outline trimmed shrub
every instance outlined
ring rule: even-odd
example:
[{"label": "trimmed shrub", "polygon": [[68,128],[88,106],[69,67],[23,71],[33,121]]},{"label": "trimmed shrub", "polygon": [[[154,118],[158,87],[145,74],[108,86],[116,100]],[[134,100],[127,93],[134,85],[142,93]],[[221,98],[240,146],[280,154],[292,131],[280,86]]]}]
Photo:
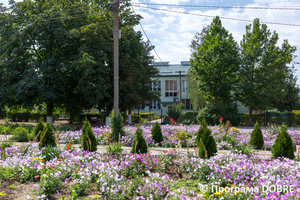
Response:
[{"label": "trimmed shrub", "polygon": [[283,157],[290,158],[288,159],[293,159],[295,158],[294,151],[294,147],[291,136],[289,135],[287,131],[287,127],[284,125],[282,125],[280,129],[280,130],[279,134],[278,134],[274,144],[272,147],[272,154],[274,158]]},{"label": "trimmed shrub", "polygon": [[[35,138],[38,134],[37,141],[40,141],[40,136],[41,138],[42,133],[45,128],[44,123],[43,125],[42,120],[40,117],[39,122],[35,128],[34,131],[34,136]],[[39,133],[40,131],[40,135]]]},{"label": "trimmed shrub", "polygon": [[122,115],[119,114],[119,117],[116,117],[114,113],[114,111],[112,111],[110,115],[110,125],[112,129],[111,137],[112,141],[118,141],[119,139],[119,137],[125,136],[125,132],[123,128],[124,126],[123,119]]},{"label": "trimmed shrub", "polygon": [[82,135],[82,147],[85,148],[83,149],[91,152],[95,152],[97,149],[97,140],[88,121],[86,121],[85,124],[86,126],[83,125],[82,130],[86,130],[85,131]]},{"label": "trimmed shrub", "polygon": [[176,121],[178,121],[178,119],[179,119],[182,112],[183,105],[182,103],[176,104],[174,103],[171,108],[167,111],[167,115],[171,118],[172,118]]},{"label": "trimmed shrub", "polygon": [[163,140],[163,138],[161,128],[158,122],[156,122],[151,131],[152,136],[155,142],[157,143],[161,143]]},{"label": "trimmed shrub", "polygon": [[261,149],[263,147],[264,143],[264,141],[261,129],[257,121],[254,128],[254,129],[251,133],[251,137],[249,143],[249,144],[254,147],[253,148],[257,149]]},{"label": "trimmed shrub", "polygon": [[28,142],[28,135],[29,133],[27,129],[22,127],[20,127],[16,128],[13,132],[13,136],[10,139],[10,140],[18,142]]},{"label": "trimmed shrub", "polygon": [[200,138],[201,138],[203,134],[205,129],[207,129],[207,124],[205,119],[206,118],[202,119],[201,125],[198,131],[197,136],[195,140],[195,144],[199,145],[197,144],[200,142]]},{"label": "trimmed shrub", "polygon": [[53,128],[49,123],[46,123],[46,126],[41,134],[39,146],[40,149],[44,147],[46,147],[50,146],[55,147],[56,145],[56,144]]},{"label": "trimmed shrub", "polygon": [[213,156],[217,153],[217,146],[215,140],[211,134],[211,130],[204,126],[203,127],[203,132],[198,136],[200,136],[199,140],[200,140],[198,144],[199,150],[198,154],[200,158],[209,158]]},{"label": "trimmed shrub", "polygon": [[148,147],[146,141],[143,136],[142,130],[139,128],[138,127],[135,133],[135,138],[132,145],[131,153],[147,153],[148,151]]}]

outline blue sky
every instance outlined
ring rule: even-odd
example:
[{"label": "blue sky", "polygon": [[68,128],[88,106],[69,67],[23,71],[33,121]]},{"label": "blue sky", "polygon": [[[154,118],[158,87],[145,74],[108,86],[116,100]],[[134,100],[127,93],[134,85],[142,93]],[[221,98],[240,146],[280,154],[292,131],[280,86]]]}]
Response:
[{"label": "blue sky", "polygon": [[[150,9],[150,7],[200,14],[213,16],[220,15],[223,26],[230,32],[239,44],[245,31],[245,26],[251,22],[245,22],[233,20],[222,19],[222,17],[226,17],[249,20],[251,21],[256,18],[260,18],[261,21],[268,22],[279,22],[300,25],[300,10],[290,11],[292,10],[271,10],[235,9],[213,8],[192,8],[180,6],[181,5],[216,6],[237,6],[248,7],[253,6],[282,7],[287,7],[300,8],[300,0],[132,0],[133,3],[145,3],[172,4],[180,5],[177,7],[141,4],[147,9],[134,6],[135,11],[144,18],[141,22],[152,44],[154,45],[157,52],[162,61],[168,61],[171,63],[178,63],[189,60],[190,56],[190,51],[188,46],[196,32],[201,30],[204,25],[210,24],[213,18],[210,17],[196,16]],[[278,45],[281,45],[283,39],[288,39],[289,43],[297,47],[296,56],[299,56],[294,60],[300,63],[300,33],[300,26],[285,26],[281,25],[267,24],[268,28],[272,31],[276,31],[279,35],[279,40]],[[298,79],[300,79],[300,64],[296,66]],[[0,0],[0,3],[7,5],[8,0]],[[155,56],[155,61],[160,61],[156,55]],[[140,26],[135,29],[141,30]]]}]

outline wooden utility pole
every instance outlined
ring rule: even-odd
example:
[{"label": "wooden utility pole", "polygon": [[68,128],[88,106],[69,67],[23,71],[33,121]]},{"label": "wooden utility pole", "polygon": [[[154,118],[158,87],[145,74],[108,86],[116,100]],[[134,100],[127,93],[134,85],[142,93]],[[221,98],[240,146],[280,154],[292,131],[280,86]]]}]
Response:
[{"label": "wooden utility pole", "polygon": [[114,46],[114,108],[115,116],[118,117],[119,115],[119,33],[120,35],[119,26],[119,0],[114,0],[114,28],[113,32]]}]

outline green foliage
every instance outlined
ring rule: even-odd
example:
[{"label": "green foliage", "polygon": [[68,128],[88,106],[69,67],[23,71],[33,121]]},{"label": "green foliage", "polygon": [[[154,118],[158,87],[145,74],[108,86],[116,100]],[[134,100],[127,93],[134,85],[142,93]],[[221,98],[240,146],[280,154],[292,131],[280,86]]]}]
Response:
[{"label": "green foliage", "polygon": [[40,190],[36,191],[39,196],[44,195],[47,197],[48,197],[52,194],[57,193],[57,191],[60,191],[62,184],[60,177],[53,175],[53,170],[56,170],[53,168],[49,167],[44,167],[41,172],[42,175],[40,176],[39,189]]},{"label": "green foliage", "polygon": [[179,121],[178,120],[182,112],[183,105],[182,103],[176,104],[174,103],[171,108],[167,111],[167,115],[171,118],[173,118],[175,121]]},{"label": "green foliage", "polygon": [[289,44],[287,40],[284,40],[280,48],[277,43],[279,39],[278,34],[274,31],[272,34],[267,28],[267,24],[260,24],[259,19],[254,19],[253,24],[247,25],[246,27],[246,31],[240,44],[241,48],[240,56],[241,58],[241,64],[239,69],[237,75],[239,81],[235,88],[235,95],[245,108],[249,108],[249,124],[252,125],[252,110],[265,110],[271,107],[273,107],[272,102],[279,102],[286,95],[287,91],[285,88],[285,81],[290,70],[288,65],[293,59],[293,54],[296,50],[296,47]]},{"label": "green foliage", "polygon": [[205,119],[202,119],[200,127],[198,131],[197,136],[194,143],[197,144],[199,144],[200,140],[200,139],[203,135],[205,129],[207,129],[207,124]]},{"label": "green foliage", "polygon": [[119,114],[119,117],[116,117],[114,111],[112,111],[110,115],[110,125],[112,130],[111,137],[112,141],[118,141],[120,137],[125,136],[125,132],[123,127],[124,127],[123,119],[122,115]]},{"label": "green foliage", "polygon": [[120,143],[111,143],[113,144],[109,144],[107,148],[108,154],[116,156],[118,158],[119,158],[121,153],[122,153],[123,149],[122,148],[122,144]]},{"label": "green foliage", "polygon": [[280,130],[279,134],[278,134],[274,144],[272,147],[272,154],[274,158],[283,157],[290,158],[288,159],[293,159],[295,158],[294,151],[295,149],[292,140],[291,136],[289,135],[287,131],[287,127],[284,125],[283,124],[280,128]]},{"label": "green foliage", "polygon": [[6,153],[5,149],[8,147],[11,147],[12,145],[11,141],[4,141],[6,142],[2,142],[0,148],[1,149],[0,152],[1,159],[4,160],[6,159]]},{"label": "green foliage", "polygon": [[148,151],[148,147],[145,139],[144,139],[142,130],[139,128],[138,127],[135,133],[135,138],[132,145],[131,153],[147,153]]},{"label": "green foliage", "polygon": [[197,79],[197,75],[196,75],[192,73],[192,68],[190,68],[186,76],[187,76],[187,94],[190,98],[192,106],[193,104],[193,109],[197,110],[202,109],[205,107],[207,98],[206,100],[205,96],[206,96],[202,90],[200,90]]},{"label": "green foliage", "polygon": [[205,93],[208,98],[214,98],[216,107],[218,104],[218,100],[219,98],[225,101],[231,100],[230,93],[236,80],[234,73],[236,73],[239,65],[238,46],[237,42],[233,40],[232,34],[229,34],[227,30],[222,26],[220,18],[217,15],[213,20],[208,29],[204,35],[201,44],[197,50],[198,51],[193,52],[190,60],[192,73],[197,77],[198,83],[199,88]]},{"label": "green foliage", "polygon": [[42,150],[41,157],[43,160],[48,161],[55,159],[58,159],[60,156],[61,152],[62,151],[58,149],[53,147],[50,145],[47,146]]},{"label": "green foliage", "polygon": [[28,142],[28,135],[29,133],[27,129],[22,127],[20,127],[16,128],[13,132],[13,136],[9,138],[11,139],[10,140],[18,142]]},{"label": "green foliage", "polygon": [[38,124],[37,125],[34,130],[34,135],[35,137],[38,136],[37,139],[37,141],[40,141],[41,135],[43,131],[45,128],[45,127],[41,119],[40,119]]},{"label": "green foliage", "polygon": [[40,149],[44,147],[46,147],[50,146],[55,147],[56,145],[56,143],[53,128],[49,123],[46,123],[46,127],[45,128],[41,134],[41,136],[39,146]]},{"label": "green foliage", "polygon": [[264,143],[264,141],[261,129],[257,121],[254,128],[254,129],[251,134],[250,140],[249,143],[251,145],[256,149],[261,149],[263,147]]},{"label": "green foliage", "polygon": [[200,134],[200,140],[198,144],[199,151],[198,154],[200,158],[209,158],[213,156],[217,153],[217,146],[215,140],[211,134],[211,130],[206,127],[204,129],[202,134]]},{"label": "green foliage", "polygon": [[211,125],[215,125],[218,121],[218,118],[213,115],[215,114],[213,114],[215,110],[213,105],[207,105],[206,107],[200,110],[197,116],[197,121],[200,122],[201,122],[204,118],[206,122]]},{"label": "green foliage", "polygon": [[160,143],[164,140],[163,139],[161,128],[158,122],[156,122],[151,131],[152,137],[156,143]]},{"label": "green foliage", "polygon": [[187,121],[191,123],[196,124],[198,123],[197,118],[199,112],[197,111],[187,111],[183,113],[182,113],[179,119],[179,121],[184,122],[182,121]]},{"label": "green foliage", "polygon": [[82,139],[81,144],[85,151],[86,150],[91,152],[95,152],[97,149],[97,140],[88,121],[85,122],[86,126],[83,125],[82,130],[84,130],[86,131],[82,133]]}]

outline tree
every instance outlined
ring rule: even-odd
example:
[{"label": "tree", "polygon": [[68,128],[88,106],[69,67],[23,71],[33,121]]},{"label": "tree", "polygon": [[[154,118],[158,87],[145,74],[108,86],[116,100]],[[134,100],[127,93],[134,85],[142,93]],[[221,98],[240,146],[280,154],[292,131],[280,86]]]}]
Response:
[{"label": "tree", "polygon": [[151,133],[152,137],[155,142],[160,144],[163,140],[163,138],[161,128],[158,122],[156,122],[151,131]]},{"label": "tree", "polygon": [[230,93],[233,88],[232,87],[235,82],[235,73],[237,72],[239,63],[238,52],[238,45],[234,40],[231,34],[222,26],[220,18],[218,16],[214,18],[206,33],[200,46],[196,52],[192,54],[190,61],[193,74],[197,76],[198,83],[200,88],[209,96],[214,97],[215,101],[215,105],[218,106],[218,99],[220,98],[225,101],[228,101],[230,98]]},{"label": "tree", "polygon": [[299,86],[297,84],[297,77],[292,74],[294,73],[289,73],[288,77],[285,79],[285,83],[284,87],[286,91],[287,91],[285,96],[280,100],[276,102],[272,101],[273,104],[276,109],[283,111],[285,110],[290,112],[293,110],[297,110],[298,105],[297,105],[300,100],[299,96],[300,90]]},{"label": "tree", "polygon": [[284,125],[283,124],[280,128],[280,130],[279,134],[278,134],[274,144],[272,147],[272,154],[275,159],[279,157],[285,157],[290,159],[294,159],[295,157],[294,153],[295,147],[293,144],[291,136],[289,135],[287,131],[287,127]]},{"label": "tree", "polygon": [[283,41],[281,48],[277,46],[278,35],[274,30],[273,35],[265,24],[260,24],[259,19],[255,19],[253,23],[246,26],[246,31],[241,42],[241,63],[240,68],[237,74],[239,81],[235,89],[235,94],[237,98],[242,104],[245,107],[249,108],[249,124],[252,125],[252,110],[258,109],[263,110],[272,107],[271,99],[274,101],[278,101],[284,97],[286,93],[284,89],[284,84],[288,71],[287,64],[291,62],[293,58],[293,54],[297,48],[290,45],[287,40]]},{"label": "tree", "polygon": [[187,74],[187,93],[190,98],[192,104],[194,109],[197,110],[204,108],[206,104],[206,101],[205,94],[202,93],[204,92],[200,90],[196,76],[192,74],[193,73],[189,70]]},{"label": "tree", "polygon": [[256,149],[260,149],[259,150],[263,147],[264,143],[264,141],[261,129],[257,121],[254,128],[254,129],[251,133],[251,135],[249,143],[251,145]]}]

